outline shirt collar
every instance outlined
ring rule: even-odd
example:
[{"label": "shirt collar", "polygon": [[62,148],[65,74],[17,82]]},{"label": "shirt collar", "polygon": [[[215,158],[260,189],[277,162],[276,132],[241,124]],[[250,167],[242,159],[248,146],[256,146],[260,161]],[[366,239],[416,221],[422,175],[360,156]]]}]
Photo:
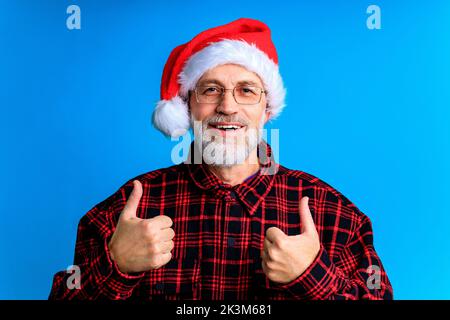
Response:
[{"label": "shirt collar", "polygon": [[201,154],[194,141],[191,145],[189,156],[183,164],[186,168],[192,180],[197,187],[210,193],[216,197],[224,198],[226,200],[231,200],[233,192],[236,196],[237,200],[241,202],[249,214],[253,215],[261,202],[269,192],[273,184],[276,173],[280,165],[275,162],[270,145],[262,140],[258,147],[258,157],[260,164],[260,168],[258,172],[238,185],[232,186],[223,182],[213,174],[203,162],[196,164],[194,159],[201,159]]}]

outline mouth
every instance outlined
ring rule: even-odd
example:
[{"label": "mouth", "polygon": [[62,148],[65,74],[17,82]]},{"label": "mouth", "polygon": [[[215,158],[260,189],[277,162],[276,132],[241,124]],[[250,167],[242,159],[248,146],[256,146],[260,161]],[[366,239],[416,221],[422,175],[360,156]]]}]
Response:
[{"label": "mouth", "polygon": [[216,123],[212,123],[208,124],[208,128],[213,128],[219,130],[222,134],[229,133],[237,133],[242,131],[245,129],[246,125],[242,125],[241,123],[229,122],[214,122]]}]

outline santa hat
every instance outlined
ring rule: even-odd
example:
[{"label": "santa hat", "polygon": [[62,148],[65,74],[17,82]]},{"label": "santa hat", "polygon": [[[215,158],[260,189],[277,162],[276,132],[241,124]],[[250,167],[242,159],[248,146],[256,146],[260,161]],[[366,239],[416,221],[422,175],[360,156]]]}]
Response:
[{"label": "santa hat", "polygon": [[190,127],[190,119],[187,102],[189,91],[194,89],[197,82],[205,72],[217,66],[225,64],[235,64],[240,65],[257,74],[262,80],[266,94],[271,119],[277,117],[283,109],[286,90],[279,72],[277,52],[271,38],[270,30],[267,25],[257,20],[242,18],[228,24],[209,29],[199,34],[190,41],[175,48],[171,53],[165,65],[161,83],[161,99],[158,103],[153,113],[153,125],[167,136],[178,137],[184,134]]}]

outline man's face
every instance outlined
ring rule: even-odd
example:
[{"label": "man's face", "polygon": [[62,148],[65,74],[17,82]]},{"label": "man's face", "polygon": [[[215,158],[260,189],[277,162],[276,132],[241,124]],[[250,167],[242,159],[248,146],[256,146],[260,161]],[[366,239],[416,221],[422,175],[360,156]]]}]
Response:
[{"label": "man's face", "polygon": [[[219,103],[198,103],[195,92],[191,93],[189,102],[191,115],[191,122],[196,138],[202,140],[203,152],[203,158],[207,164],[227,167],[241,163],[247,159],[249,155],[257,146],[261,138],[261,132],[268,118],[270,113],[266,111],[266,95],[262,92],[260,103],[249,105],[238,104],[233,97],[232,90],[227,90]],[[254,73],[238,65],[226,64],[214,68],[206,72],[197,83],[197,87],[221,87],[227,89],[232,89],[237,86],[257,87],[264,89],[261,79]]]}]

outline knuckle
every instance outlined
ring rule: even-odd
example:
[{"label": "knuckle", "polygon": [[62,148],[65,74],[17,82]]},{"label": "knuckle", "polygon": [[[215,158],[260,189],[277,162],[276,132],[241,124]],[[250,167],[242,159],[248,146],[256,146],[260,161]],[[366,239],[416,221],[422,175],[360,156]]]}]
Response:
[{"label": "knuckle", "polygon": [[157,242],[158,240],[158,233],[152,229],[151,231],[147,231],[146,234],[146,236],[147,240],[153,243]]},{"label": "knuckle", "polygon": [[264,262],[266,263],[266,266],[268,270],[273,270],[275,266],[273,262],[269,260],[269,261]]},{"label": "knuckle", "polygon": [[285,244],[285,240],[283,238],[277,237],[273,242],[275,246],[279,248],[283,248]]},{"label": "knuckle", "polygon": [[148,245],[148,250],[150,254],[157,254],[159,253],[159,249],[157,245],[154,243],[152,243]]},{"label": "knuckle", "polygon": [[156,255],[155,259],[155,263],[159,266],[160,266],[164,263],[162,263],[163,261],[162,256],[163,255],[159,254],[157,255]]},{"label": "knuckle", "polygon": [[146,219],[145,219],[141,221],[141,224],[145,231],[150,231],[154,230],[154,226],[152,222],[150,220]]},{"label": "knuckle", "polygon": [[157,267],[155,268],[159,268],[165,265],[169,262],[171,258],[171,254],[169,255],[158,255],[156,259],[155,258],[155,263]]},{"label": "knuckle", "polygon": [[165,260],[164,263],[165,264],[169,262],[172,258],[172,254],[170,251],[168,254],[167,252],[166,258],[163,260]]},{"label": "knuckle", "polygon": [[157,269],[159,266],[155,257],[154,257],[150,259],[150,263],[149,264],[151,269]]},{"label": "knuckle", "polygon": [[155,255],[151,258],[151,266],[153,269],[157,269],[163,266],[163,265],[167,263],[164,260],[164,259],[163,255],[159,254]]},{"label": "knuckle", "polygon": [[267,257],[268,259],[272,259],[275,254],[275,250],[272,246],[271,248],[267,248],[266,253],[267,251]]},{"label": "knuckle", "polygon": [[156,222],[161,225],[169,225],[169,227],[172,226],[173,222],[171,218],[167,216],[163,215],[160,215],[153,218],[155,222]]},{"label": "knuckle", "polygon": [[171,218],[167,216],[162,216],[167,224],[169,224],[169,226],[172,226],[173,224],[173,222]]},{"label": "knuckle", "polygon": [[152,219],[147,219],[145,220],[146,222],[147,228],[151,230],[156,229],[155,221]]}]

